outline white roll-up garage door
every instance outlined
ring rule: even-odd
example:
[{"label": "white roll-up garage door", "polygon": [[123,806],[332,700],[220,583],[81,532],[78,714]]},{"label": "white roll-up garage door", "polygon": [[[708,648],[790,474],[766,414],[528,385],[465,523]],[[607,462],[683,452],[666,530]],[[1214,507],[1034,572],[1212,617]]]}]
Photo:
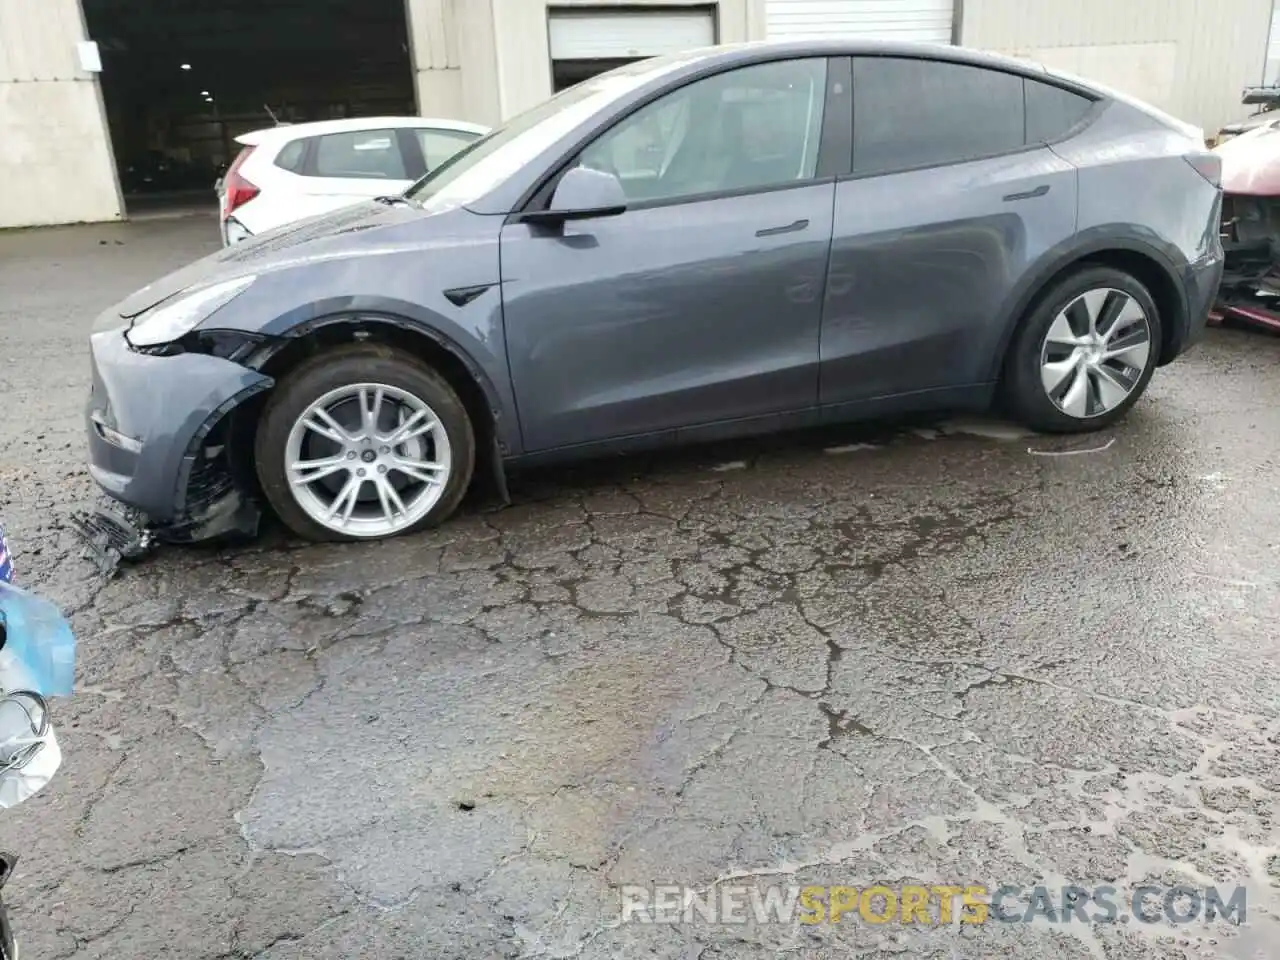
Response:
[{"label": "white roll-up garage door", "polygon": [[954,0],[766,0],[767,34],[770,39],[792,40],[855,37],[950,44],[952,40]]},{"label": "white roll-up garage door", "polygon": [[710,12],[697,10],[668,10],[578,13],[569,11],[552,11],[549,20],[550,50],[552,60],[622,59],[655,56],[711,45],[716,42],[714,20]]},{"label": "white roll-up garage door", "polygon": [[1267,59],[1264,83],[1269,84],[1280,83],[1280,0],[1274,0],[1267,50]]}]

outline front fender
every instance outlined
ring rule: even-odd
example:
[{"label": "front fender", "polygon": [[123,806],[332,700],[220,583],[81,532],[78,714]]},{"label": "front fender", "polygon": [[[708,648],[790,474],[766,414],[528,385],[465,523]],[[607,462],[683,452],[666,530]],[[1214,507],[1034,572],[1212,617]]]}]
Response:
[{"label": "front fender", "polygon": [[434,235],[429,244],[392,236],[344,251],[343,256],[296,262],[282,269],[264,271],[246,291],[208,318],[203,327],[235,330],[282,339],[300,338],[331,323],[365,317],[373,321],[396,324],[428,337],[457,357],[471,372],[496,414],[500,440],[511,453],[520,453],[521,445],[511,378],[507,360],[497,242],[500,220],[469,215],[444,239]]},{"label": "front fender", "polygon": [[[428,338],[461,362],[484,393],[490,409],[494,411],[498,437],[504,448],[519,451],[520,443],[510,377],[507,371],[505,350],[494,351],[443,318],[432,316],[412,316],[413,305],[381,298],[348,298],[342,303],[318,304],[315,316],[294,325],[282,336],[285,340],[305,337],[332,325],[359,322],[399,327]],[[494,382],[494,370],[500,370],[505,379]],[[500,295],[496,284],[492,292],[496,298]],[[500,303],[496,312],[501,317]]]}]

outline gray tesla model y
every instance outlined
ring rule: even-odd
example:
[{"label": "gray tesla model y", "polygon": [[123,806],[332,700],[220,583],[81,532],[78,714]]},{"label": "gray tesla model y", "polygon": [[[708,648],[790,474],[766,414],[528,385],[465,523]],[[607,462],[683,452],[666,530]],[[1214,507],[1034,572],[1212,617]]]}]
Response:
[{"label": "gray tesla model y", "polygon": [[447,519],[477,473],[500,479],[512,464],[732,436],[909,411],[984,408],[996,402],[1038,431],[1089,431],[1115,422],[1141,396],[1153,374],[1200,336],[1221,272],[1219,163],[1195,129],[1130,98],[1033,65],[953,48],[835,41],[724,46],[636,63],[584,82],[504,124],[400,194],[288,226],[202,260],[140,291],[102,316],[92,337],[94,383],[87,413],[92,476],[160,535],[191,540],[250,525],[267,505],[296,533],[310,539],[383,538]]}]

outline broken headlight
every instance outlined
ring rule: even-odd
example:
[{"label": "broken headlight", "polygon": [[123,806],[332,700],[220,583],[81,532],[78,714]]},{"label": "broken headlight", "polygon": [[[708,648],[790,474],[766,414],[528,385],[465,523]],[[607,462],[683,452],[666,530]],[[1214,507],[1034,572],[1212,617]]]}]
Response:
[{"label": "broken headlight", "polygon": [[154,346],[169,343],[187,334],[213,313],[240,294],[252,284],[256,277],[250,275],[210,285],[191,292],[184,292],[152,309],[136,320],[126,334],[129,344],[136,346]]}]

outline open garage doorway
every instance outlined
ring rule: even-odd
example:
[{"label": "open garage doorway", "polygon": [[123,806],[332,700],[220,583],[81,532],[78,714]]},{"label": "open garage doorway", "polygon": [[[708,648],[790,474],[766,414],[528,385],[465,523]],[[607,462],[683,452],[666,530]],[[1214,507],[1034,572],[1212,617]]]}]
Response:
[{"label": "open garage doorway", "polygon": [[237,153],[236,136],[271,125],[348,117],[415,114],[416,110],[405,0],[82,0],[89,34],[99,45],[103,67],[101,81],[121,189],[130,217],[155,211],[216,206],[215,183]]}]

